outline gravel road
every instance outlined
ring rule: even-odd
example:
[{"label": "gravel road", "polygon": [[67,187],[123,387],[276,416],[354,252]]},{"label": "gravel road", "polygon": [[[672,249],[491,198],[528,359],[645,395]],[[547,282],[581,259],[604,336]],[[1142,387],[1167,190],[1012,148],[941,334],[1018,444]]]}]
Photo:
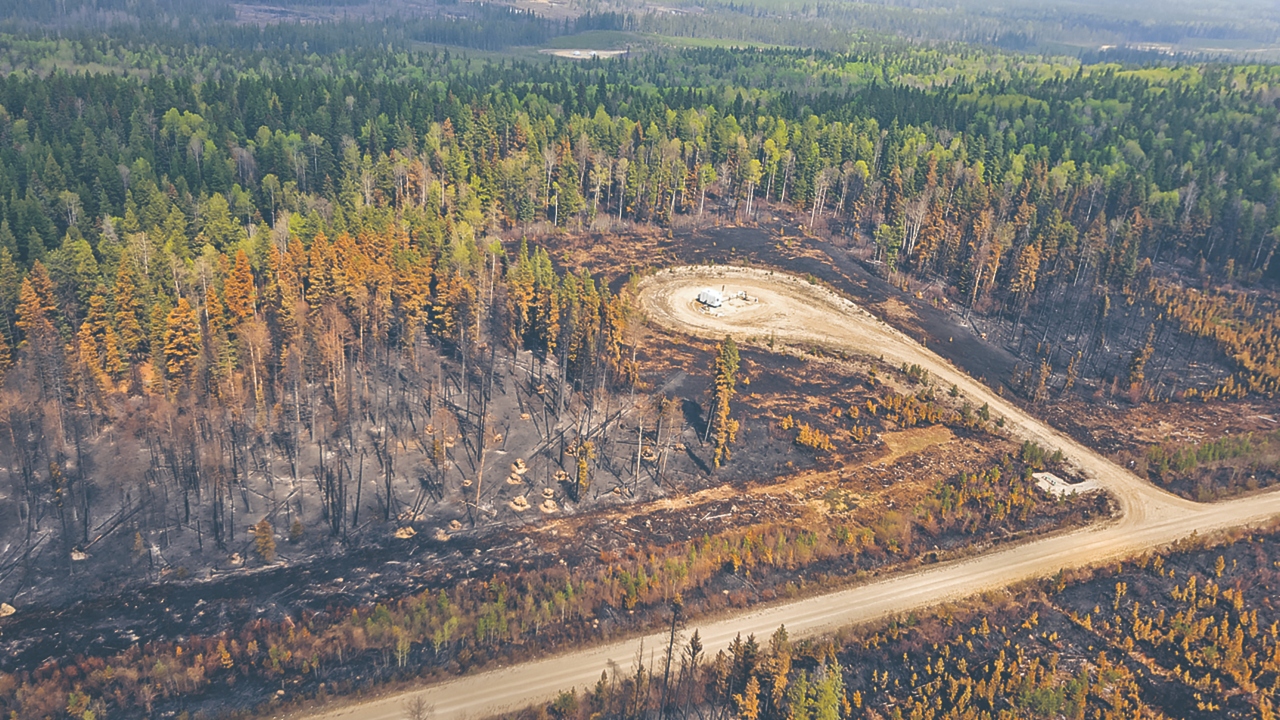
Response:
[{"label": "gravel road", "polygon": [[[690,623],[685,635],[697,628],[710,655],[727,646],[737,634],[766,637],[784,623],[793,638],[811,636],[1054,574],[1060,570],[1109,562],[1169,544],[1192,534],[1263,523],[1280,514],[1280,492],[1270,492],[1212,505],[1198,504],[1166,493],[1019,409],[926,348],[837,294],[784,272],[719,266],[675,268],[656,273],[641,284],[641,299],[651,321],[693,335],[716,338],[731,334],[741,342],[762,343],[770,338],[787,344],[812,345],[883,359],[893,365],[916,364],[928,370],[943,387],[953,384],[976,406],[988,403],[993,415],[1004,416],[1010,434],[1064,452],[1076,472],[1097,482],[1115,496],[1122,511],[1117,519],[1091,527],[1046,537],[969,559],[936,565],[828,594],[774,604],[723,617],[706,618]],[[444,682],[425,688],[312,714],[322,720],[392,720],[404,717],[403,704],[413,693],[421,693],[434,708],[436,720],[478,719],[552,698],[560,689],[590,687],[609,666],[630,669],[642,647],[646,660],[659,658],[665,637],[660,633],[583,649]],[[746,295],[710,312],[694,300],[705,287],[721,290],[728,296]]]}]

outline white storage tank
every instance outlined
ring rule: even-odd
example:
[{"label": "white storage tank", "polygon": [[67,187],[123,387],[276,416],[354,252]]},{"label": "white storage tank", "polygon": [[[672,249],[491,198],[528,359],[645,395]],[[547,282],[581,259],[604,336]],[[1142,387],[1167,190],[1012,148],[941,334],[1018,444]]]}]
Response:
[{"label": "white storage tank", "polygon": [[697,299],[702,304],[712,308],[718,308],[722,306],[723,302],[723,296],[720,291],[713,289],[704,289],[698,294]]}]

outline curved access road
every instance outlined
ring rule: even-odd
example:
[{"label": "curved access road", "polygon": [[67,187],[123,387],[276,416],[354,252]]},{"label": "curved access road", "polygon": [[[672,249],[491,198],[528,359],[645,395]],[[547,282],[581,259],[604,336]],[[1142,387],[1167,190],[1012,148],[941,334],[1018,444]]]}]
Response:
[{"label": "curved access road", "polygon": [[[1100,484],[1115,496],[1122,512],[1116,521],[1043,538],[969,559],[936,565],[828,594],[761,607],[733,615],[691,622],[685,633],[698,630],[709,654],[725,648],[737,634],[765,637],[784,623],[792,637],[811,636],[1046,576],[1061,570],[1114,561],[1165,545],[1192,534],[1265,523],[1280,513],[1280,491],[1210,505],[1198,504],[1163,492],[1007,402],[936,354],[835,293],[782,272],[734,267],[689,267],[662,271],[641,283],[641,298],[650,319],[680,332],[707,337],[735,336],[740,339],[820,346],[883,359],[892,365],[918,364],[945,385],[954,383],[974,404],[988,403],[993,413],[1004,416],[1011,435],[1062,450],[1078,472]],[[660,659],[666,637],[660,633],[579,650],[448,681],[419,690],[327,710],[313,716],[325,720],[398,720],[405,717],[404,702],[420,693],[434,708],[436,720],[478,719],[548,700],[563,688],[592,686],[607,667],[632,668],[641,650],[647,662]],[[747,295],[711,312],[694,301],[699,291],[708,288]]]}]

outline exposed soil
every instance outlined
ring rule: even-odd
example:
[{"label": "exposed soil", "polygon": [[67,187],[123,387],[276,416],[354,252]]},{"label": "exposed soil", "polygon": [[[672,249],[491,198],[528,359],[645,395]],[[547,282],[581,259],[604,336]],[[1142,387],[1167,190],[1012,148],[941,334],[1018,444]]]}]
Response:
[{"label": "exposed soil", "polygon": [[[401,522],[376,523],[344,544],[311,535],[299,546],[280,545],[287,565],[247,570],[220,563],[198,572],[192,540],[165,535],[154,542],[165,551],[166,565],[151,576],[168,584],[112,594],[129,581],[127,572],[97,576],[75,565],[80,591],[88,587],[98,600],[23,603],[18,614],[0,622],[1,668],[31,667],[38,659],[113,652],[140,641],[173,641],[192,634],[209,635],[259,619],[280,620],[408,595],[423,587],[490,577],[496,573],[596,562],[609,555],[777,522],[871,524],[888,509],[909,507],[938,481],[963,469],[977,469],[1011,445],[934,426],[904,430],[876,423],[870,440],[854,443],[846,410],[887,389],[909,390],[912,383],[894,368],[877,366],[878,380],[867,382],[875,358],[851,361],[816,348],[794,348],[782,354],[746,349],[737,410],[744,424],[732,463],[714,476],[707,474],[707,448],[701,444],[712,345],[654,329],[642,347],[642,403],[633,405],[625,388],[608,399],[591,490],[575,503],[555,473],[566,470],[564,434],[553,443],[549,426],[528,408],[538,400],[529,357],[503,366],[495,410],[503,439],[493,458],[483,508],[493,517],[473,531],[463,505],[462,468],[441,487],[442,494]],[[1014,355],[988,343],[937,295],[899,290],[866,270],[853,256],[832,244],[792,235],[780,235],[771,228],[722,227],[678,232],[673,238],[641,232],[621,243],[590,235],[556,238],[552,250],[567,267],[586,267],[622,283],[627,271],[675,261],[742,261],[782,265],[846,293],[976,378],[989,378],[997,390],[1018,364]],[[836,441],[836,451],[825,457],[798,447],[778,425],[788,415],[826,430]],[[741,603],[770,598],[795,578],[779,577],[748,594],[730,580],[723,589]],[[679,411],[665,419],[667,436],[658,437],[656,412],[646,410],[650,393],[674,398]],[[551,515],[512,508],[512,498],[527,496],[537,506],[544,488],[551,490],[561,512]],[[127,557],[130,537],[122,532],[90,553],[105,558]],[[501,480],[515,456],[530,464],[523,485],[508,485]],[[643,624],[644,618],[606,620],[604,632]],[[415,538],[394,540],[389,532],[398,525],[418,528]],[[969,544],[974,538],[939,538],[941,547]],[[1090,443],[1105,442],[1106,433],[1076,436]],[[353,670],[346,687],[361,687],[359,671]],[[0,565],[0,582],[17,564]],[[1113,430],[1118,436],[1127,420],[1116,418]],[[246,535],[240,555],[252,558]],[[133,560],[149,567],[154,556]],[[450,521],[467,521],[459,532]]]},{"label": "exposed soil", "polygon": [[[492,463],[488,506],[500,517],[472,530],[464,509],[448,497],[421,505],[414,538],[399,539],[370,532],[342,543],[318,538],[303,545],[280,542],[281,561],[268,568],[254,560],[247,535],[240,548],[249,566],[212,568],[189,580],[177,557],[201,558],[198,548],[181,546],[176,532],[165,552],[169,567],[157,573],[165,584],[128,590],[118,611],[110,594],[66,605],[58,601],[18,604],[22,611],[0,626],[0,641],[9,644],[0,669],[15,669],[37,657],[57,657],[71,652],[121,649],[140,637],[157,640],[187,634],[205,634],[258,617],[277,618],[323,608],[335,600],[356,604],[406,593],[424,578],[466,577],[516,567],[536,567],[554,558],[675,542],[703,535],[809,513],[809,502],[837,484],[864,495],[870,508],[894,502],[906,508],[936,481],[1014,448],[1009,442],[980,434],[957,438],[944,427],[880,433],[859,444],[841,438],[849,424],[830,410],[860,405],[884,390],[867,381],[868,364],[743,350],[743,391],[733,411],[743,424],[733,460],[713,476],[707,473],[709,447],[700,442],[713,345],[654,333],[641,359],[646,378],[672,378],[658,388],[676,400],[679,412],[669,413],[660,447],[652,412],[622,419],[597,445],[601,455],[591,491],[574,504],[551,471],[561,467],[556,444],[526,458],[530,468],[520,486],[507,486],[500,474],[516,455],[515,443],[537,444],[532,428],[521,441],[517,404],[500,411],[511,423],[502,425],[510,449]],[[130,555],[125,535],[76,567],[76,594],[146,570],[149,558]],[[840,442],[839,451],[822,457],[796,445],[777,425],[786,414],[826,429]],[[553,515],[517,512],[504,505],[513,496],[539,497],[549,487],[565,509]],[[645,442],[660,452],[640,462],[638,479],[634,473],[641,415],[646,419]],[[630,529],[624,520],[664,513],[663,517]],[[55,621],[64,630],[60,635],[34,637]],[[444,492],[458,498],[464,491],[454,479]],[[795,508],[771,502],[780,495],[793,499]],[[364,511],[377,519],[379,508],[373,499]],[[448,540],[436,539],[434,528],[449,529]],[[910,466],[892,467],[894,461],[912,455]],[[881,366],[879,377],[888,379],[896,372]],[[123,567],[111,567],[119,556],[131,558]],[[448,528],[450,519],[463,522],[458,530]],[[103,579],[91,580],[102,567]]]},{"label": "exposed soil", "polygon": [[629,50],[603,50],[581,49],[561,49],[548,49],[540,50],[541,53],[563,58],[586,60],[596,58],[611,58],[623,55],[628,54]]},{"label": "exposed soil", "polygon": [[[1079,441],[1099,450],[1115,461],[1156,484],[1182,496],[1204,502],[1270,487],[1280,482],[1280,436],[1280,402],[1265,400],[1130,404],[1126,402],[1087,401],[1072,397],[1041,405],[1039,409],[1047,419]],[[1191,452],[1220,443],[1230,444],[1248,438],[1249,449],[1231,457],[1204,457],[1191,468],[1160,470],[1153,460],[1157,451],[1170,453]]]},{"label": "exposed soil", "polygon": [[796,275],[813,278],[850,298],[876,315],[892,320],[896,328],[946,358],[974,378],[989,380],[992,387],[1010,377],[1020,361],[1014,355],[985,341],[944,296],[929,287],[920,289],[921,298],[915,296],[916,287],[904,291],[868,270],[849,250],[830,241],[802,234],[795,224],[784,220],[763,222],[758,226],[713,225],[675,230],[668,235],[640,228],[625,235],[625,242],[616,242],[600,233],[559,236],[546,240],[554,259],[573,269],[582,268],[624,281],[628,274],[674,265],[732,263],[778,267]]},{"label": "exposed soil", "polygon": [[[990,682],[993,669],[1005,665],[1007,674],[1030,675],[1032,665],[1053,669],[1043,683],[1061,688],[1076,676],[1131,689],[1130,717],[1154,715],[1199,720],[1258,717],[1259,694],[1241,686],[1236,679],[1257,677],[1226,668],[1230,660],[1217,652],[1217,632],[1199,633],[1182,625],[1190,604],[1207,628],[1229,628],[1243,612],[1243,624],[1266,628],[1278,619],[1274,603],[1280,547],[1274,530],[1215,547],[1189,543],[1175,551],[1089,573],[1074,581],[1066,577],[983,603],[964,603],[931,617],[900,619],[887,626],[846,631],[840,656],[849,692],[859,692],[865,707],[885,713],[929,696],[929,686],[940,681],[934,672],[922,669],[931,664],[962,684],[956,668],[973,668],[973,680]],[[994,701],[1018,708],[1034,717],[1046,703],[1064,706],[1065,693],[1034,695],[998,690]],[[1265,665],[1275,652],[1272,637],[1243,633],[1244,665]],[[1101,703],[1116,702],[1114,689],[1098,694]],[[958,700],[952,693],[944,701],[944,709]],[[1256,672],[1269,678],[1271,671],[1259,667]]]},{"label": "exposed soil", "polygon": [[[565,566],[584,569],[700,539],[770,527],[877,527],[887,514],[914,507],[941,482],[962,472],[981,472],[1018,448],[1014,442],[985,433],[934,426],[904,430],[882,418],[851,419],[850,410],[891,393],[920,391],[919,381],[877,362],[793,351],[743,350],[740,391],[732,410],[742,425],[732,461],[714,475],[707,472],[709,446],[701,441],[714,343],[672,335],[656,327],[641,347],[642,383],[635,404],[625,389],[614,393],[600,416],[612,418],[594,439],[599,452],[590,489],[575,502],[555,473],[571,466],[560,448],[572,440],[549,433],[536,390],[528,356],[502,366],[491,410],[504,441],[494,443],[481,509],[494,517],[472,528],[463,500],[471,491],[458,483],[471,475],[461,436],[454,444],[455,467],[409,517],[383,524],[376,492],[363,511],[376,521],[344,544],[315,533],[295,545],[280,541],[283,560],[266,567],[253,557],[249,535],[241,536],[242,566],[227,564],[182,577],[203,555],[190,535],[169,529],[162,556],[169,566],[157,573],[166,582],[113,593],[105,589],[131,572],[107,561],[129,556],[133,573],[145,572],[154,558],[130,556],[127,532],[94,548],[92,559],[75,564],[80,592],[94,578],[96,599],[20,603],[18,614],[0,621],[0,672],[37,668],[45,659],[110,656],[142,642],[159,647],[260,624],[323,623],[377,603],[410,596],[421,590]],[[855,565],[833,561],[780,572],[757,571],[747,585],[731,571],[687,599],[691,610],[713,611],[786,596],[807,583],[901,563],[911,554],[863,553]],[[328,691],[358,688],[396,675],[381,655],[373,653],[325,676]],[[605,611],[591,628],[572,627],[565,638],[600,637],[646,625],[662,609],[642,606],[630,611]],[[1076,508],[1049,504],[1021,528],[1036,533],[1108,512],[1102,500],[1079,515]],[[780,426],[786,416],[824,430],[834,440],[835,450],[816,453],[795,444],[795,433]],[[215,704],[255,705],[270,688],[248,677]],[[985,531],[939,533],[930,539],[937,553],[988,541]],[[560,511],[548,515],[511,504],[517,496],[540,502],[549,489]],[[502,480],[518,456],[527,468],[517,485]],[[660,418],[649,399],[652,395],[671,397],[673,410]],[[190,711],[216,701],[211,698],[174,700]],[[452,404],[461,419],[465,398],[455,395]],[[504,652],[515,658],[528,650],[510,646]],[[416,528],[397,539],[391,528]],[[853,428],[864,428],[868,436],[855,441]],[[408,497],[412,487],[396,485],[395,492]],[[461,370],[449,362],[446,377]],[[295,689],[317,692],[313,683]]]},{"label": "exposed soil", "polygon": [[[1094,327],[1097,298],[1075,297],[1069,287],[1022,318],[1024,324],[1015,326],[1014,320],[967,313],[934,284],[897,286],[882,276],[883,266],[865,261],[866,252],[841,237],[826,239],[802,233],[785,214],[751,226],[713,225],[676,231],[668,235],[636,231],[626,242],[603,253],[605,238],[597,235],[568,236],[551,239],[563,263],[618,275],[646,267],[645,258],[658,258],[654,265],[729,263],[774,266],[820,281],[842,293],[992,389],[1017,406],[1042,417],[1077,440],[1185,498],[1206,501],[1271,486],[1280,476],[1270,455],[1228,467],[1209,467],[1181,476],[1148,476],[1142,463],[1152,445],[1197,443],[1250,433],[1263,434],[1280,429],[1280,402],[1252,398],[1247,401],[1189,401],[1133,402],[1115,388],[1129,358],[1159,314],[1157,309],[1116,296],[1102,325]],[[1210,343],[1191,339],[1162,323],[1154,335],[1156,354],[1149,371],[1157,396],[1168,398],[1182,388],[1211,386],[1230,374],[1228,359]],[[1041,357],[1047,358],[1054,374],[1048,383],[1050,399],[1032,403],[1019,371],[1027,378]],[[1066,367],[1077,345],[1088,351],[1074,389],[1063,391]],[[1091,335],[1084,330],[1096,331],[1106,340],[1102,348],[1083,347]],[[1061,318],[1048,310],[1062,307]]]}]

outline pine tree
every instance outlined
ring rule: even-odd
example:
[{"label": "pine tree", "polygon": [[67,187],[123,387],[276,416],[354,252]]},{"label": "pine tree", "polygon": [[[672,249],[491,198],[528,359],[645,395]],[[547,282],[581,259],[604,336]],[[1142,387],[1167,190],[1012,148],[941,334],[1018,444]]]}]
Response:
[{"label": "pine tree", "polygon": [[112,378],[118,380],[124,376],[128,368],[121,351],[118,336],[114,329],[108,325],[105,331],[102,342],[103,358],[103,370]]},{"label": "pine tree", "polygon": [[22,347],[27,348],[34,362],[42,393],[57,392],[66,358],[63,354],[64,344],[55,325],[56,313],[51,282],[41,263],[37,262],[28,275],[21,283],[17,311],[17,326],[23,333]]},{"label": "pine tree", "polygon": [[1020,299],[1024,298],[1033,292],[1036,286],[1041,260],[1040,248],[1034,243],[1029,243],[1021,250],[1015,263],[1014,271],[1010,283],[1010,291]]},{"label": "pine tree", "polygon": [[230,314],[234,323],[238,324],[254,313],[256,301],[256,293],[252,273],[246,253],[242,250],[237,250],[235,258],[234,267],[225,281],[223,291],[226,307]]},{"label": "pine tree", "polygon": [[309,271],[306,295],[306,299],[312,308],[318,308],[335,293],[335,286],[333,276],[333,265],[334,259],[330,245],[324,233],[318,233],[313,240],[309,256]]},{"label": "pine tree", "polygon": [[273,528],[268,518],[264,517],[261,521],[254,526],[254,542],[256,552],[263,561],[268,564],[274,561],[276,554],[276,547]]},{"label": "pine tree", "polygon": [[46,247],[43,239],[37,230],[33,226],[28,233],[26,250],[24,260],[29,264],[41,261],[46,257]]},{"label": "pine tree", "polygon": [[164,351],[168,317],[174,308],[173,302],[167,294],[161,293],[155,299],[150,309],[148,325],[150,329],[148,339],[153,368],[156,372],[156,380],[160,379],[164,372]]},{"label": "pine tree", "polygon": [[15,255],[6,248],[0,246],[0,319],[6,319],[10,317],[18,305],[18,296],[21,280],[21,273],[15,260]]},{"label": "pine tree", "polygon": [[74,291],[80,307],[84,306],[101,281],[101,272],[92,247],[83,237],[73,237],[79,232],[73,228],[68,234],[61,247],[55,254],[58,261],[60,279],[63,285]]},{"label": "pine tree", "polygon": [[5,377],[12,364],[12,356],[10,344],[4,332],[0,332],[0,385],[2,385]]},{"label": "pine tree", "polygon": [[1069,361],[1066,373],[1066,378],[1062,392],[1064,395],[1072,389],[1078,377],[1079,370],[1079,366],[1082,356],[1082,351],[1078,351]]},{"label": "pine tree", "polygon": [[99,347],[92,331],[92,326],[90,322],[83,322],[77,334],[77,343],[80,366],[90,382],[99,389],[104,391],[109,388],[109,380],[103,370]]},{"label": "pine tree", "polygon": [[204,310],[207,331],[205,335],[212,358],[214,377],[220,381],[230,378],[236,364],[235,348],[228,336],[228,322],[223,303],[215,289],[210,285],[206,294]]},{"label": "pine tree", "polygon": [[[288,252],[276,249],[269,253],[269,272],[266,296],[266,301],[275,312],[284,337],[293,337],[299,328],[297,313],[299,301],[302,297],[301,279],[296,258],[302,258],[305,262],[305,255],[297,238],[292,238]],[[429,292],[429,288],[423,288],[423,292]]]},{"label": "pine tree", "polygon": [[1154,324],[1149,327],[1144,344],[1134,352],[1129,365],[1127,380],[1131,391],[1140,388],[1144,381],[1146,365],[1154,351]]},{"label": "pine tree", "polygon": [[759,699],[760,687],[759,682],[755,675],[751,675],[742,694],[734,694],[733,698],[738,712],[738,716],[743,720],[758,720],[760,713],[760,704]]},{"label": "pine tree", "polygon": [[180,299],[177,306],[167,315],[163,339],[165,369],[168,376],[180,386],[190,386],[194,380],[201,349],[200,325],[195,312],[186,297]]},{"label": "pine tree", "polygon": [[226,250],[243,236],[243,229],[238,226],[231,216],[230,207],[225,196],[219,193],[214,193],[209,198],[203,209],[202,217],[204,221],[202,231],[205,241],[221,251]]},{"label": "pine tree", "polygon": [[28,275],[34,289],[51,321],[56,324],[58,320],[58,307],[54,283],[44,263],[36,261]]},{"label": "pine tree", "polygon": [[223,303],[215,289],[211,285],[207,291],[205,297],[204,311],[209,337],[217,337],[227,328],[227,321]]},{"label": "pine tree", "polygon": [[792,654],[787,632],[784,626],[780,626],[771,638],[768,667],[771,677],[771,691],[769,695],[769,700],[773,710],[779,713],[782,709],[788,685],[788,680],[792,667]]},{"label": "pine tree", "polygon": [[169,252],[178,257],[184,259],[190,258],[192,254],[187,234],[187,218],[175,204],[169,211],[163,222],[163,229],[164,245]]},{"label": "pine tree", "polygon": [[556,218],[560,225],[565,225],[573,217],[582,210],[584,203],[581,194],[579,183],[579,169],[566,140],[562,149],[562,154],[557,175],[557,182],[559,189]]},{"label": "pine tree", "polygon": [[1036,374],[1035,388],[1032,394],[1033,402],[1039,403],[1046,399],[1048,395],[1048,381],[1052,374],[1052,368],[1047,358],[1042,359]]},{"label": "pine tree", "polygon": [[511,335],[508,339],[513,347],[520,347],[526,340],[526,333],[531,324],[531,320],[535,295],[535,282],[534,267],[529,255],[527,240],[522,239],[514,262],[509,265],[506,275],[506,297]]},{"label": "pine tree", "polygon": [[730,401],[736,390],[736,377],[740,361],[738,350],[732,337],[727,337],[720,346],[716,357],[714,384],[713,411],[711,418],[711,430],[714,436],[714,448],[713,465],[717,468],[730,459],[731,455],[729,444],[735,441],[739,422],[730,418]]},{"label": "pine tree", "polygon": [[54,299],[52,283],[42,263],[37,261],[28,275],[20,285],[17,312],[17,326],[24,332],[24,343],[31,342],[37,339],[51,339],[56,335],[55,322],[57,308]]},{"label": "pine tree", "polygon": [[576,497],[580,498],[582,494],[589,489],[591,482],[591,478],[588,461],[595,458],[594,445],[590,442],[582,442],[578,449],[577,456],[576,479]]},{"label": "pine tree", "polygon": [[117,273],[114,290],[116,311],[115,316],[115,325],[120,351],[125,357],[136,358],[143,349],[146,341],[146,335],[139,320],[141,308],[130,262],[126,259],[121,260]]},{"label": "pine tree", "polygon": [[106,289],[100,285],[89,298],[87,313],[82,325],[90,327],[90,332],[97,342],[104,338],[106,331],[109,327],[106,299],[104,295]]},{"label": "pine tree", "polygon": [[90,296],[87,315],[78,332],[79,358],[89,376],[100,389],[109,390],[111,377],[118,377],[123,374],[123,364],[119,356],[119,350],[114,331],[109,323],[105,297],[102,293],[106,290],[100,286],[99,291]]},{"label": "pine tree", "polygon": [[7,218],[0,220],[0,248],[8,253],[11,257],[17,255],[18,251],[18,247],[17,240],[10,227]]}]

